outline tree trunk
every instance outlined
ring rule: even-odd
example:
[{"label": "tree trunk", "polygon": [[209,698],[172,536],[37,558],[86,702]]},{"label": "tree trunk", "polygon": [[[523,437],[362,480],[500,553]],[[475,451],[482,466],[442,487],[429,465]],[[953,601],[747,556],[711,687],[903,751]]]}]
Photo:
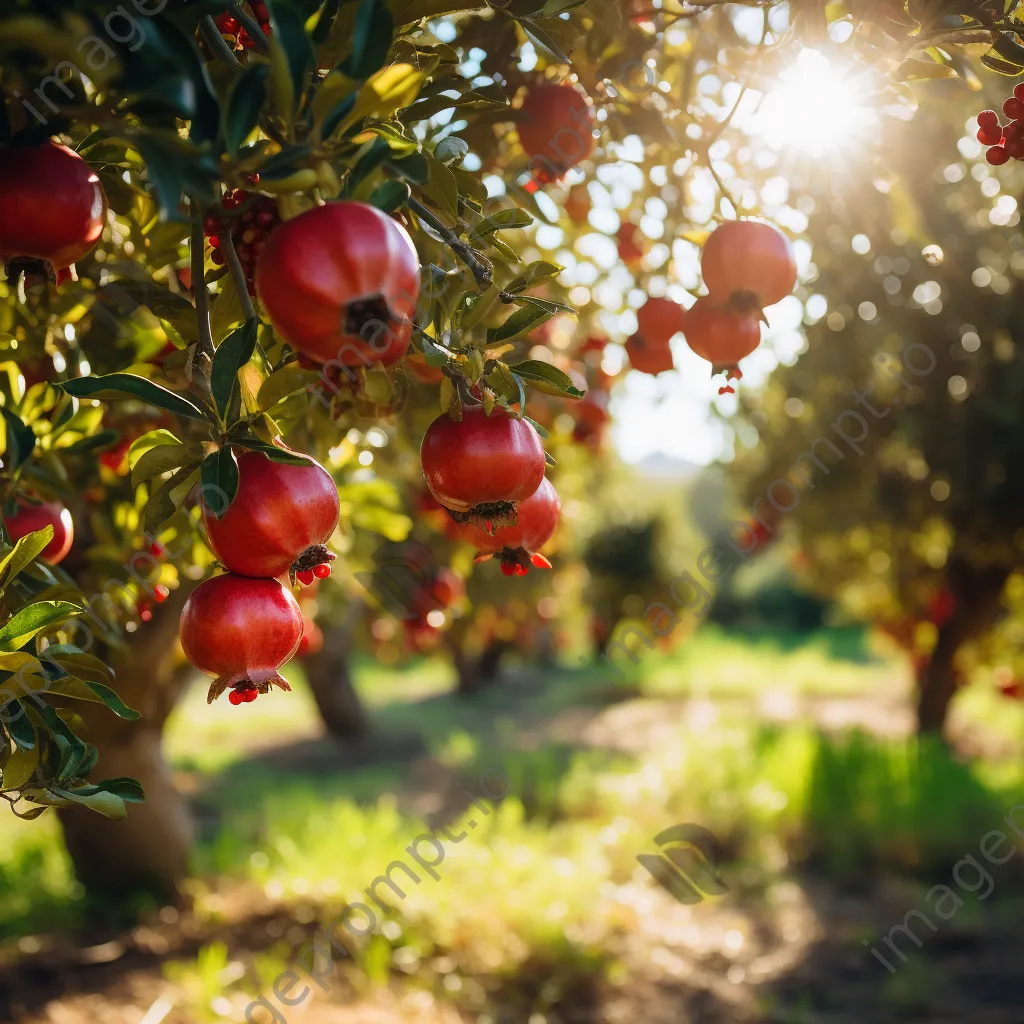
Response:
[{"label": "tree trunk", "polygon": [[497,678],[500,667],[500,659],[510,646],[503,640],[492,640],[477,659],[467,656],[457,646],[452,649],[453,661],[458,677],[457,693],[464,697],[470,697],[477,694]]},{"label": "tree trunk", "polygon": [[365,735],[370,730],[368,717],[354,688],[350,671],[348,655],[354,625],[358,622],[362,609],[360,605],[354,603],[344,624],[339,628],[324,631],[323,649],[305,656],[303,663],[312,692],[327,731],[331,736],[341,739],[354,739]]},{"label": "tree trunk", "polygon": [[58,812],[77,878],[90,890],[116,894],[120,898],[140,889],[171,899],[187,873],[194,836],[189,807],[174,787],[162,750],[162,729],[192,670],[172,659],[181,608],[192,587],[182,587],[155,610],[153,621],[143,625],[124,650],[113,657],[118,692],[127,705],[141,712],[142,718],[130,723],[93,704],[75,706],[87,724],[86,738],[98,748],[98,762],[90,774],[95,779],[127,776],[139,779],[146,793],[145,803],[128,805],[128,818],[117,823],[81,807],[64,808]]},{"label": "tree trunk", "polygon": [[982,635],[994,624],[1000,611],[1002,591],[1009,574],[1009,570],[1001,566],[977,567],[953,558],[948,572],[947,583],[955,598],[954,613],[940,628],[937,644],[930,661],[918,676],[918,729],[920,733],[943,733],[950,704],[957,687],[957,676],[954,659],[957,652],[964,643]]}]

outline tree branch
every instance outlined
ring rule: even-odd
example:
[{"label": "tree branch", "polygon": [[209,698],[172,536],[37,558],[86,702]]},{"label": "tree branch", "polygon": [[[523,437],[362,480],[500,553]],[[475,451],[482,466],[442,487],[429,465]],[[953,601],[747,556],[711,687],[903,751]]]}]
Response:
[{"label": "tree branch", "polygon": [[198,341],[194,360],[208,392],[211,368],[215,352],[211,329],[208,295],[206,288],[204,258],[205,239],[203,228],[202,210],[200,205],[194,198],[189,200],[192,213],[192,222],[190,246],[192,281],[198,324]]},{"label": "tree branch", "polygon": [[200,22],[200,31],[204,41],[218,59],[230,66],[235,70],[241,70],[242,66],[232,49],[228,46],[211,15],[205,15]]},{"label": "tree branch", "polygon": [[472,272],[479,287],[485,291],[493,282],[493,271],[478,258],[474,250],[462,240],[422,203],[410,197],[407,205],[417,216],[428,224],[441,236],[444,241]]},{"label": "tree branch", "polygon": [[256,313],[248,292],[247,282],[231,237],[230,226],[220,234],[221,244],[220,249],[224,254],[243,312],[246,322],[256,319]]}]

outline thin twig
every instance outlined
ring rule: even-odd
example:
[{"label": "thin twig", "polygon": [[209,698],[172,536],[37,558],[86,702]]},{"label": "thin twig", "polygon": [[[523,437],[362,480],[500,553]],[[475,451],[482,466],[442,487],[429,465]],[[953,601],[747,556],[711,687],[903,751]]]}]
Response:
[{"label": "thin twig", "polygon": [[478,258],[474,250],[462,240],[426,207],[415,199],[410,197],[407,204],[414,213],[432,227],[471,271],[479,287],[485,291],[493,282],[493,271]]},{"label": "thin twig", "polygon": [[234,51],[228,46],[211,15],[205,15],[200,22],[200,31],[204,40],[216,57],[236,70],[241,70],[242,66],[235,55]]},{"label": "thin twig", "polygon": [[269,43],[258,21],[243,6],[238,0],[230,0],[229,5],[233,16],[240,22],[260,53],[265,54],[269,53]]},{"label": "thin twig", "polygon": [[190,202],[192,213],[191,241],[190,239],[192,279],[198,326],[198,338],[195,362],[208,392],[209,388],[210,373],[215,352],[210,320],[208,294],[206,288],[204,258],[205,240],[201,205],[193,198]]},{"label": "thin twig", "polygon": [[230,228],[221,232],[221,250],[225,257],[243,312],[245,321],[248,322],[256,318],[256,313],[249,294],[246,279],[231,236]]}]

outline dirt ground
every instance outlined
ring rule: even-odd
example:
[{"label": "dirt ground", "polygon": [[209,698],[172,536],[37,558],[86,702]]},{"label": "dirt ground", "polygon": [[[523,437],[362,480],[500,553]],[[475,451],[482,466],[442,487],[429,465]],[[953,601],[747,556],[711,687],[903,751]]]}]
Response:
[{"label": "dirt ground", "polygon": [[[936,934],[919,928],[923,943],[893,975],[865,949],[920,903],[920,888],[894,879],[870,879],[854,890],[818,877],[781,880],[755,896],[740,883],[728,896],[691,907],[681,906],[654,885],[623,902],[644,908],[618,948],[606,950],[615,967],[602,975],[559,976],[556,997],[542,1014],[531,1008],[552,981],[542,968],[524,970],[518,977],[479,979],[487,994],[487,1014],[471,1009],[446,986],[413,987],[396,976],[390,985],[369,990],[353,972],[341,973],[329,993],[317,993],[290,1014],[288,1021],[322,1024],[746,1024],[1024,1024],[1024,934],[1019,927],[1024,903],[1006,898],[946,922]],[[208,1017],[195,1018],[178,1005],[180,990],[162,974],[166,962],[194,957],[200,947],[218,940],[228,946],[229,961],[269,947],[283,937],[297,948],[313,934],[315,922],[296,920],[294,907],[272,903],[258,890],[239,886],[221,889],[217,924],[166,908],[135,927],[90,929],[87,945],[73,936],[23,938],[17,956],[0,957],[0,1021],[30,1024],[204,1024],[218,1020],[244,1021],[244,1005],[213,1001]],[[572,709],[524,726],[538,743],[568,737],[597,747],[640,748],[716,712],[711,702],[632,700],[603,709]],[[785,721],[809,716],[827,729],[856,724],[890,736],[911,727],[906,707],[821,699],[796,705],[767,695],[762,701],[762,717]],[[419,790],[414,802],[450,790],[450,773],[410,749]],[[297,764],[331,757],[324,740],[294,738],[284,748],[263,750],[261,757]],[[258,1013],[253,1024],[270,1019]]]}]

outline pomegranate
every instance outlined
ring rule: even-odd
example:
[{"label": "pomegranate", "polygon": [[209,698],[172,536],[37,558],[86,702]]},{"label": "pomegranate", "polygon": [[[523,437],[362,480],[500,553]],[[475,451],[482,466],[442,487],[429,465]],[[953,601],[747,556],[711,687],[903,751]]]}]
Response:
[{"label": "pomegranate", "polygon": [[655,346],[647,344],[644,338],[639,333],[630,337],[624,345],[632,367],[641,372],[655,376],[663,372],[674,369],[673,357],[670,349],[667,345]]},{"label": "pomegranate", "polygon": [[728,302],[739,311],[757,310],[780,301],[792,292],[797,280],[797,268],[793,248],[785,235],[770,223],[752,220],[726,222],[718,226],[707,239],[701,256],[701,270],[708,292],[719,302]]},{"label": "pomegranate", "polygon": [[726,382],[720,393],[735,391],[728,383],[729,378],[739,379],[742,375],[737,366],[738,362],[757,348],[760,342],[760,323],[756,315],[738,312],[728,305],[716,305],[711,297],[701,297],[686,314],[685,337],[688,345],[696,354],[712,363],[712,373],[726,372]]},{"label": "pomegranate", "polygon": [[490,523],[495,527],[515,524],[518,503],[535,492],[544,477],[545,458],[541,440],[531,423],[497,406],[488,417],[480,405],[464,408],[462,421],[455,421],[443,413],[429,426],[421,445],[421,464],[428,487],[435,498],[453,513],[453,518],[460,522]]},{"label": "pomegranate", "polygon": [[[52,140],[38,147],[0,146],[0,262],[21,261],[44,261],[57,271],[83,259],[99,241],[106,218],[106,196],[95,172],[76,152]],[[29,266],[24,266],[29,271],[40,272]]]},{"label": "pomegranate", "polygon": [[302,465],[274,461],[261,452],[243,450],[238,456],[239,483],[236,495],[225,513],[218,518],[204,500],[202,506],[203,521],[212,550],[230,572],[249,577],[278,577],[293,572],[305,584],[330,574],[329,563],[335,556],[324,546],[339,523],[340,503],[336,485],[326,470],[312,458]]},{"label": "pomegranate", "polygon": [[683,330],[685,311],[682,306],[666,297],[648,297],[644,305],[637,310],[638,332],[646,345],[653,348],[666,347],[673,336]]},{"label": "pomegranate", "polygon": [[570,84],[545,83],[531,89],[525,97],[518,119],[518,131],[521,144],[530,157],[530,171],[537,180],[543,183],[554,181],[587,158],[594,147],[593,131],[594,123],[590,105],[585,95]]},{"label": "pomegranate", "polygon": [[589,213],[592,207],[592,201],[586,186],[580,185],[570,190],[563,203],[563,208],[572,222],[578,225],[582,225],[587,221]]},{"label": "pomegranate", "polygon": [[15,514],[4,519],[4,524],[12,541],[16,541],[25,536],[51,525],[54,531],[53,538],[41,552],[40,558],[52,565],[57,565],[64,559],[70,550],[74,539],[74,532],[72,516],[68,509],[57,501],[37,502],[22,496],[17,499],[17,510]]},{"label": "pomegranate", "polygon": [[475,525],[465,524],[459,528],[459,537],[473,545],[480,554],[477,561],[486,560],[495,555],[500,555],[502,571],[505,575],[525,575],[530,564],[538,567],[551,568],[548,560],[538,553],[554,533],[559,521],[561,501],[551,482],[545,477],[533,495],[519,503],[519,519],[516,525],[500,528],[489,534]]},{"label": "pomegranate", "polygon": [[626,266],[632,269],[640,265],[646,253],[646,248],[642,241],[644,237],[637,226],[630,222],[625,222],[620,225],[617,235],[617,250],[619,257]]},{"label": "pomegranate", "polygon": [[213,702],[225,689],[232,688],[231,702],[252,701],[257,693],[267,693],[273,684],[290,691],[290,687],[277,670],[296,653],[303,634],[303,617],[297,602],[289,589],[276,579],[255,579],[228,573],[205,580],[189,597],[180,616],[180,636],[182,647],[190,662],[201,671],[217,677],[209,689],[208,702]]},{"label": "pomegranate", "polygon": [[419,262],[415,247],[401,223],[372,206],[356,202],[337,202],[313,208],[277,227],[266,240],[256,266],[256,294],[278,334],[297,351],[321,363],[352,367],[394,363],[407,352],[419,291]]}]

